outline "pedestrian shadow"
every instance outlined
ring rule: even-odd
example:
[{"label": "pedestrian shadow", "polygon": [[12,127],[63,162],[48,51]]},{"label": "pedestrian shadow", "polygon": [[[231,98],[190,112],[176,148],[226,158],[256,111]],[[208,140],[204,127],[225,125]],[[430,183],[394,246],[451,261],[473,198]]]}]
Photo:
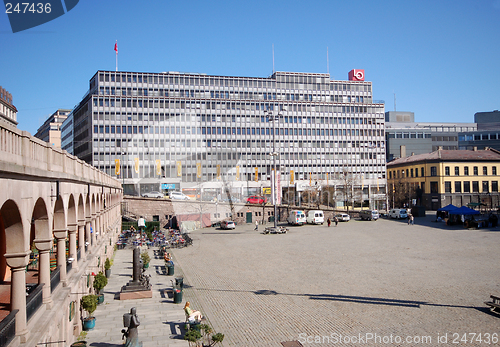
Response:
[{"label": "pedestrian shadow", "polygon": [[170,339],[183,340],[184,340],[184,336],[186,332],[186,323],[182,322],[170,322],[166,321],[162,324],[168,325],[170,329]]}]

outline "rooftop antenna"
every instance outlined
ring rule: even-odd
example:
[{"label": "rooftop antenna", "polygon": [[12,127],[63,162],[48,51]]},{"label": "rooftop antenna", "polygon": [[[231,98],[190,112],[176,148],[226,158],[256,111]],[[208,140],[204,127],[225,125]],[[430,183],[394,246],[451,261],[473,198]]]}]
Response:
[{"label": "rooftop antenna", "polygon": [[396,111],[396,95],[394,91],[394,111]]},{"label": "rooftop antenna", "polygon": [[272,44],[272,51],[273,67],[273,75],[275,72],[275,68],[274,53],[274,44]]}]

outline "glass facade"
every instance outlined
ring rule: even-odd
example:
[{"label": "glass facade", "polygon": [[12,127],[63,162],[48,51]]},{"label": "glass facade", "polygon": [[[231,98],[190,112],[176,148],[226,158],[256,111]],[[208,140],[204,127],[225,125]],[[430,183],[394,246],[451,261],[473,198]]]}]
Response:
[{"label": "glass facade", "polygon": [[332,81],[329,74],[278,72],[267,78],[217,76],[183,73],[151,73],[98,71],[90,81],[90,91],[73,111],[74,133],[74,154],[105,172],[124,180],[124,184],[169,184],[176,189],[194,187],[202,182],[224,181],[268,185],[275,158],[283,187],[301,180],[333,184],[338,175],[346,171],[361,178],[366,186],[370,184],[385,186],[385,163],[384,104],[372,102],[372,82],[358,81]]}]

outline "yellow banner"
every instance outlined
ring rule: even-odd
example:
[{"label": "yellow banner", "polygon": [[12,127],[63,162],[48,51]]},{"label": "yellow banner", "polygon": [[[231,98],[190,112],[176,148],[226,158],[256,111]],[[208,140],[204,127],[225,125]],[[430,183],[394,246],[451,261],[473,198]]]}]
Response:
[{"label": "yellow banner", "polygon": [[156,161],[156,175],[160,176],[161,174],[161,162],[158,158]]},{"label": "yellow banner", "polygon": [[201,163],[197,163],[196,165],[197,169],[197,178],[201,178],[202,176],[202,168]]},{"label": "yellow banner", "polygon": [[262,190],[264,195],[271,195],[272,190],[270,189],[272,188],[267,187],[263,187]]},{"label": "yellow banner", "polygon": [[329,176],[328,178],[329,174],[327,171],[326,176],[326,183],[328,187],[329,181]]},{"label": "yellow banner", "polygon": [[258,181],[258,167],[256,167],[254,168],[255,174],[254,180],[257,181]]},{"label": "yellow banner", "polygon": [[182,165],[181,161],[176,161],[177,172],[177,176],[180,177],[182,176]]},{"label": "yellow banner", "polygon": [[115,159],[115,175],[118,176],[120,175],[120,159]]},{"label": "yellow banner", "polygon": [[221,175],[220,165],[218,163],[216,167],[217,171],[217,178],[219,179]]},{"label": "yellow banner", "polygon": [[309,176],[309,184],[311,187],[312,181],[312,174],[310,171]]},{"label": "yellow banner", "polygon": [[240,179],[240,167],[238,166],[236,166],[236,181],[239,181]]},{"label": "yellow banner", "polygon": [[138,175],[139,171],[139,158],[134,158],[134,165],[135,171]]},{"label": "yellow banner", "polygon": [[294,184],[294,170],[290,170],[290,184]]}]

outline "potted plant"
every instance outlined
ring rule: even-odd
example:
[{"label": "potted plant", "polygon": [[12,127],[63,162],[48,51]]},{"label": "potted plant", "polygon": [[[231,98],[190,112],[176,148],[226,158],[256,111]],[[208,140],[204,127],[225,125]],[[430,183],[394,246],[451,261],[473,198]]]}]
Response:
[{"label": "potted plant", "polygon": [[108,258],[107,257],[104,266],[105,270],[105,274],[106,278],[109,278],[111,274],[111,271],[112,261]]},{"label": "potted plant", "polygon": [[92,330],[95,326],[95,317],[92,316],[97,307],[97,295],[95,295],[89,294],[91,295],[86,295],[82,297],[80,302],[82,309],[86,311],[88,313],[86,318],[82,318],[83,324],[83,329],[86,330]]},{"label": "potted plant", "polygon": [[93,286],[96,291],[99,295],[98,296],[98,303],[100,304],[104,302],[104,294],[102,293],[102,289],[107,285],[108,281],[108,280],[105,275],[101,271],[94,277]]},{"label": "potted plant", "polygon": [[202,336],[199,330],[192,328],[186,332],[184,336],[184,340],[186,340],[189,342],[189,346],[198,346],[198,342],[201,338]]},{"label": "potted plant", "polygon": [[146,269],[149,267],[150,259],[150,257],[147,250],[144,250],[141,254],[141,259],[143,263],[143,268]]}]

